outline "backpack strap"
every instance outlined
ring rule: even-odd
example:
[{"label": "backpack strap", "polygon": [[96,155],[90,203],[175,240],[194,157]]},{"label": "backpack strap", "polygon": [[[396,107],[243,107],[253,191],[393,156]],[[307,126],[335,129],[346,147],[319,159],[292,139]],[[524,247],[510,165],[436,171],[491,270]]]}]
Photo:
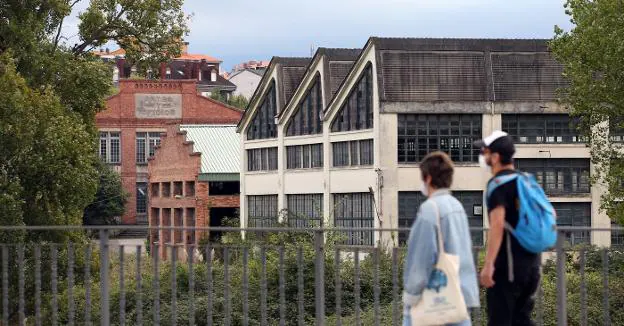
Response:
[{"label": "backpack strap", "polygon": [[[507,251],[507,257],[508,279],[509,282],[514,282],[515,277],[514,272],[514,266],[511,247],[511,235],[514,231],[512,226],[509,223],[505,222],[504,226],[505,234],[506,238],[507,236],[506,246],[507,247],[503,249]],[[520,173],[514,173],[501,176],[495,177],[488,183],[487,187],[487,191],[486,200],[490,197],[494,190],[495,190],[500,186],[512,181],[518,179]]]},{"label": "backpack strap", "polygon": [[517,179],[518,177],[518,173],[515,173],[511,174],[494,177],[492,180],[491,179],[487,186],[487,198],[491,197],[492,192],[500,186],[509,182]]}]

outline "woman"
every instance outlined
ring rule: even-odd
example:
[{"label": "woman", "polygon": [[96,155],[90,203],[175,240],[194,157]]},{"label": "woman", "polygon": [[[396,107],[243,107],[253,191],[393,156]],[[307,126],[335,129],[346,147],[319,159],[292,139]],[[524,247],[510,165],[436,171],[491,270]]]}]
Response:
[{"label": "woman", "polygon": [[[418,303],[436,263],[438,254],[437,225],[437,211],[440,215],[440,223],[445,251],[450,254],[458,255],[460,260],[460,267],[459,276],[464,300],[468,308],[478,307],[479,303],[477,279],[472,252],[472,245],[467,216],[461,203],[452,196],[449,189],[452,183],[454,169],[452,162],[446,153],[435,152],[426,156],[422,161],[420,167],[422,180],[421,193],[428,198],[420,207],[415,221],[411,229],[408,241],[408,253],[404,269],[404,290],[403,294],[404,308],[404,326],[411,326],[410,307]],[[468,319],[454,325],[468,326],[472,322]]]}]

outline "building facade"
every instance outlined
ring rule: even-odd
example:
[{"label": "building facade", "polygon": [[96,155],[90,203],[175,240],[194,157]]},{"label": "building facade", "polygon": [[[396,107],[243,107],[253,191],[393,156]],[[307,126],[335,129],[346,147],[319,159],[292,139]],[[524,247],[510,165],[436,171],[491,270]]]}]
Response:
[{"label": "building facade", "polygon": [[[188,52],[189,42],[181,42],[180,56],[173,58],[168,62],[161,64],[158,71],[161,79],[185,80],[195,80],[198,92],[205,96],[209,96],[213,91],[218,91],[227,97],[236,89],[235,85],[219,74],[221,67],[222,60],[205,54],[193,54]],[[119,85],[119,81],[125,78],[129,78],[136,75],[136,70],[130,63],[126,61],[125,52],[122,48],[112,51],[107,49],[98,51],[93,53],[104,61],[112,64],[112,77],[114,85]],[[151,80],[157,73],[148,71],[146,78]]]},{"label": "building facade", "polygon": [[243,111],[197,94],[196,82],[192,80],[119,80],[119,93],[107,99],[107,108],[96,115],[96,125],[99,131],[99,154],[101,159],[112,166],[120,173],[124,189],[129,194],[125,213],[120,220],[124,224],[147,224],[148,174],[148,158],[154,155],[157,146],[159,146],[161,133],[165,132],[168,123],[187,124],[237,124]]},{"label": "building facade", "polygon": [[249,100],[258,86],[263,75],[264,70],[257,70],[245,69],[233,73],[229,75],[228,80],[235,85],[236,85],[236,89],[233,93],[233,95],[242,95]]},{"label": "building facade", "polygon": [[[184,125],[170,124],[167,133],[162,135],[161,143],[154,156],[149,159],[148,169],[149,177],[149,225],[163,227],[193,227],[204,228],[210,226],[221,226],[225,218],[238,216],[240,192],[239,179],[239,140],[235,125]],[[204,229],[162,230],[150,230],[150,245],[157,244],[159,253],[164,260],[171,255],[172,248],[176,248],[179,258],[186,259],[188,245],[197,245],[202,238],[209,235]],[[212,233],[213,238],[220,235]]]},{"label": "building facade", "polygon": [[[473,148],[472,143],[496,130],[505,130],[513,136],[517,143],[516,164],[518,168],[535,174],[556,208],[560,225],[609,228],[610,219],[599,208],[599,200],[604,188],[590,185],[591,166],[589,149],[575,130],[567,109],[556,101],[556,89],[566,85],[561,75],[562,68],[549,54],[546,40],[442,39],[371,38],[350,65],[344,60],[333,61],[325,49],[320,49],[310,63],[291,100],[283,107],[271,105],[276,97],[279,105],[279,79],[271,65],[240,124],[242,168],[241,224],[249,226],[285,222],[293,226],[322,225],[344,227],[374,227],[393,228],[411,226],[423,197],[420,193],[421,177],[418,164],[427,153],[439,150],[447,152],[456,164],[452,193],[464,204],[471,227],[488,227],[487,211],[483,204],[483,191],[490,176],[478,166],[479,149]],[[349,232],[344,240],[351,245],[373,245],[381,241],[405,241],[407,234],[380,237],[372,232]],[[570,243],[590,242],[599,245],[607,245],[612,241],[608,233],[572,232],[566,235]],[[476,244],[483,243],[484,234],[475,231],[472,238]],[[346,73],[332,76],[332,66],[338,71],[339,61]],[[276,106],[275,120],[264,120],[265,115],[272,116]],[[288,214],[276,214],[284,209]]]}]

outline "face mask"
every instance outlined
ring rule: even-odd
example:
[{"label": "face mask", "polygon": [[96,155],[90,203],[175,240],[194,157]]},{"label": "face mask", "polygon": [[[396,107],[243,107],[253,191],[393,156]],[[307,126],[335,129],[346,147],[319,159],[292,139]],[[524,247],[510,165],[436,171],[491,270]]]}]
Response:
[{"label": "face mask", "polygon": [[424,181],[421,183],[420,192],[426,197],[430,196],[429,195],[429,190],[425,182]]},{"label": "face mask", "polygon": [[479,157],[479,166],[484,169],[487,171],[485,172],[491,173],[491,166],[488,165],[484,155],[482,154],[480,154]]}]

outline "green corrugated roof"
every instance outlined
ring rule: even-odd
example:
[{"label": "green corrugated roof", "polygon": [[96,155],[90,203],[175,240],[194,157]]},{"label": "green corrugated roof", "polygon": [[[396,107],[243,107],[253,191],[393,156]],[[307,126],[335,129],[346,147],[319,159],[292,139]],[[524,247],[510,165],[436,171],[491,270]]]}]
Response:
[{"label": "green corrugated roof", "polygon": [[236,125],[181,125],[180,129],[187,132],[187,140],[194,142],[194,152],[201,152],[201,173],[240,173],[240,141],[239,136],[236,132]]}]

